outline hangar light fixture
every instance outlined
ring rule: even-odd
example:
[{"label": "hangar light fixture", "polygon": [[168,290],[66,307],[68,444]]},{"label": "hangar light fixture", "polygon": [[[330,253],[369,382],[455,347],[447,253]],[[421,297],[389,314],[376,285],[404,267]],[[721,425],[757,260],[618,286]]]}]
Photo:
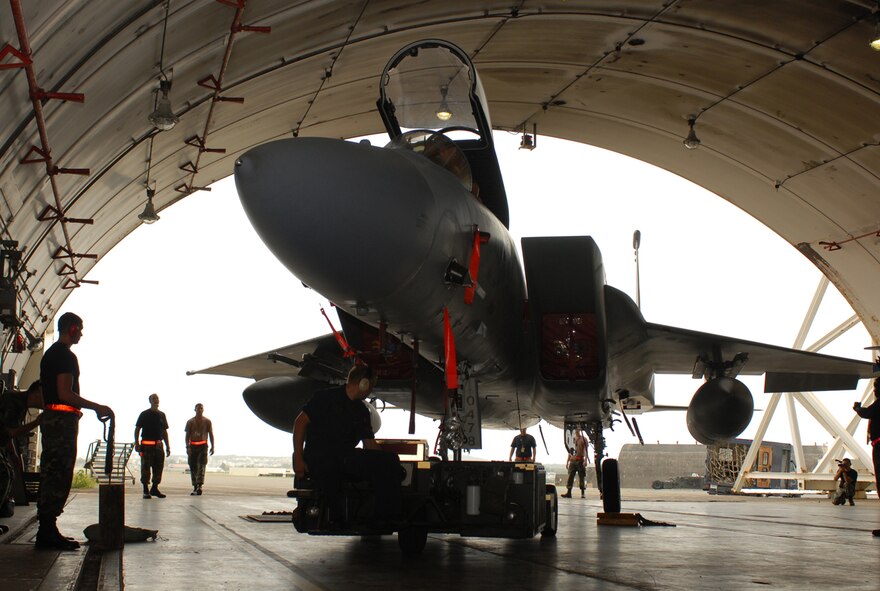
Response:
[{"label": "hangar light fixture", "polygon": [[533,124],[533,134],[526,133],[526,129],[525,124],[523,126],[521,140],[519,147],[519,149],[523,149],[531,151],[535,149],[537,144],[537,124]]},{"label": "hangar light fixture", "polygon": [[154,195],[154,190],[148,187],[147,190],[147,202],[143,211],[138,217],[141,221],[147,224],[151,224],[159,220],[160,218],[157,214],[152,200]]},{"label": "hangar light fixture", "polygon": [[695,124],[696,118],[691,116],[688,120],[689,132],[683,143],[686,148],[690,150],[696,149],[700,146],[701,142],[697,136],[695,132]]},{"label": "hangar light fixture", "polygon": [[445,122],[449,120],[454,116],[450,109],[447,100],[448,86],[441,86],[441,100],[440,105],[436,113],[436,117],[440,120]]},{"label": "hangar light fixture", "polygon": [[167,131],[173,128],[179,120],[172,110],[169,94],[171,87],[171,82],[167,77],[164,70],[164,53],[170,6],[170,0],[166,0],[165,7],[165,13],[160,53],[159,70],[161,75],[160,84],[153,112],[148,116],[149,122],[161,131]]},{"label": "hangar light fixture", "polygon": [[162,95],[157,98],[156,106],[153,112],[149,116],[149,122],[162,131],[167,131],[173,128],[179,120],[172,110],[169,94],[171,87],[171,81],[164,79],[160,81],[159,95]]}]

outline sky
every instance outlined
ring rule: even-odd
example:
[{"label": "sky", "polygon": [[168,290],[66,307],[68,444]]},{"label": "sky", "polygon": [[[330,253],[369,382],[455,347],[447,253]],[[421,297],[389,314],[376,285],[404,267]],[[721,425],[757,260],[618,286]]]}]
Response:
[{"label": "sky", "polygon": [[[84,318],[84,337],[73,349],[80,361],[82,396],[111,406],[117,415],[117,441],[132,441],[135,421],[155,391],[168,418],[171,453],[184,453],[184,426],[199,401],[214,424],[217,455],[290,456],[292,436],[264,424],[248,410],[240,394],[252,380],[208,375],[187,376],[186,371],[200,369],[326,334],[329,329],[319,310],[328,303],[293,277],[264,246],[243,213],[230,177],[162,211],[158,222],[138,228],[98,262],[87,278],[101,282],[76,288],[60,311],[72,311]],[[603,253],[607,282],[635,298],[636,272],[631,235],[638,228],[642,236],[639,258],[642,313],[648,321],[789,347],[793,343],[822,274],[782,238],[728,202],[679,177],[642,162],[590,146],[542,137],[534,151],[518,150],[519,135],[496,132],[496,144],[511,210],[510,230],[517,242],[523,236],[592,235]],[[646,442],[695,443],[686,428],[684,412],[663,412],[638,417]],[[806,344],[810,344],[852,315],[852,309],[831,285]],[[657,376],[656,404],[686,405],[701,383],[688,376]],[[565,463],[562,431],[544,423],[529,430],[538,440],[538,459],[550,463]],[[859,325],[822,352],[870,361],[868,333]],[[474,458],[507,459],[513,432],[483,430],[484,449],[471,453]],[[850,420],[852,402],[861,396],[864,381],[856,391],[819,395],[843,424]],[[408,411],[387,410],[378,438],[407,438]],[[803,444],[829,443],[833,440],[802,408],[798,412]],[[80,424],[79,455],[103,432],[93,412],[87,412]],[[768,430],[767,440],[791,441],[783,404]],[[623,425],[605,434],[612,457],[627,443],[637,443]],[[765,408],[770,396],[762,393],[762,377],[744,377],[759,410]],[[416,435],[434,444],[437,423],[419,418]],[[742,437],[752,437],[763,413],[758,411]],[[865,426],[861,424],[855,440],[863,441]]]}]

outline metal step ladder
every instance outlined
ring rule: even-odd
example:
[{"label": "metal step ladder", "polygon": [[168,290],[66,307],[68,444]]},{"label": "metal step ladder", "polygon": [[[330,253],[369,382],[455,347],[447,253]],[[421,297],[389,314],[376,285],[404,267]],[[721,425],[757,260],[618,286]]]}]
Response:
[{"label": "metal step ladder", "polygon": [[112,470],[109,474],[105,473],[106,449],[106,442],[102,440],[96,440],[90,443],[86,456],[86,461],[83,467],[99,484],[116,483],[122,483],[129,479],[133,485],[136,477],[128,467],[128,462],[134,447],[134,443],[125,443],[115,442],[114,447],[114,452],[112,460]]}]

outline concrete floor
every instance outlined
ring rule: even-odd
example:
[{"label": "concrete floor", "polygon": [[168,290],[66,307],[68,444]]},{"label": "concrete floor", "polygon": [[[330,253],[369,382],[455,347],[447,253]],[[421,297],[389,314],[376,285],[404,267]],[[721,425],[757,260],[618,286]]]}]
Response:
[{"label": "concrete floor", "polygon": [[[158,541],[127,545],[122,552],[105,554],[98,588],[135,590],[220,589],[384,590],[391,586],[408,589],[553,590],[684,589],[879,589],[880,538],[871,537],[870,530],[880,526],[880,502],[874,499],[858,502],[856,507],[838,507],[823,499],[712,497],[702,492],[624,490],[624,510],[678,526],[627,528],[596,525],[596,513],[602,508],[595,492],[588,490],[588,499],[561,499],[559,532],[555,539],[507,540],[467,538],[447,535],[430,535],[427,547],[418,559],[402,559],[395,536],[369,540],[340,537],[313,537],[296,533],[289,523],[251,523],[240,516],[292,509],[293,502],[283,495],[291,483],[285,478],[235,477],[209,474],[204,496],[191,498],[186,475],[167,473],[163,487],[169,498],[142,500],[137,487],[127,487],[126,524],[160,530]],[[33,550],[33,507],[19,507],[12,532],[0,538],[0,586],[4,591],[73,589],[86,550],[62,553]],[[81,529],[97,520],[98,493],[90,491],[76,493],[59,522],[63,532],[82,539]]]}]

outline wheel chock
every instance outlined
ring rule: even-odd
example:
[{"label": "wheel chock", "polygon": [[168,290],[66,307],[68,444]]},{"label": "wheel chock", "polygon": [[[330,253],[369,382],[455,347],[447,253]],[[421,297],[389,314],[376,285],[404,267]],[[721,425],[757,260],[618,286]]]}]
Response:
[{"label": "wheel chock", "polygon": [[675,524],[654,521],[646,519],[640,513],[609,513],[599,512],[597,515],[597,525],[604,525],[630,527],[637,526],[662,526],[675,527]]}]

